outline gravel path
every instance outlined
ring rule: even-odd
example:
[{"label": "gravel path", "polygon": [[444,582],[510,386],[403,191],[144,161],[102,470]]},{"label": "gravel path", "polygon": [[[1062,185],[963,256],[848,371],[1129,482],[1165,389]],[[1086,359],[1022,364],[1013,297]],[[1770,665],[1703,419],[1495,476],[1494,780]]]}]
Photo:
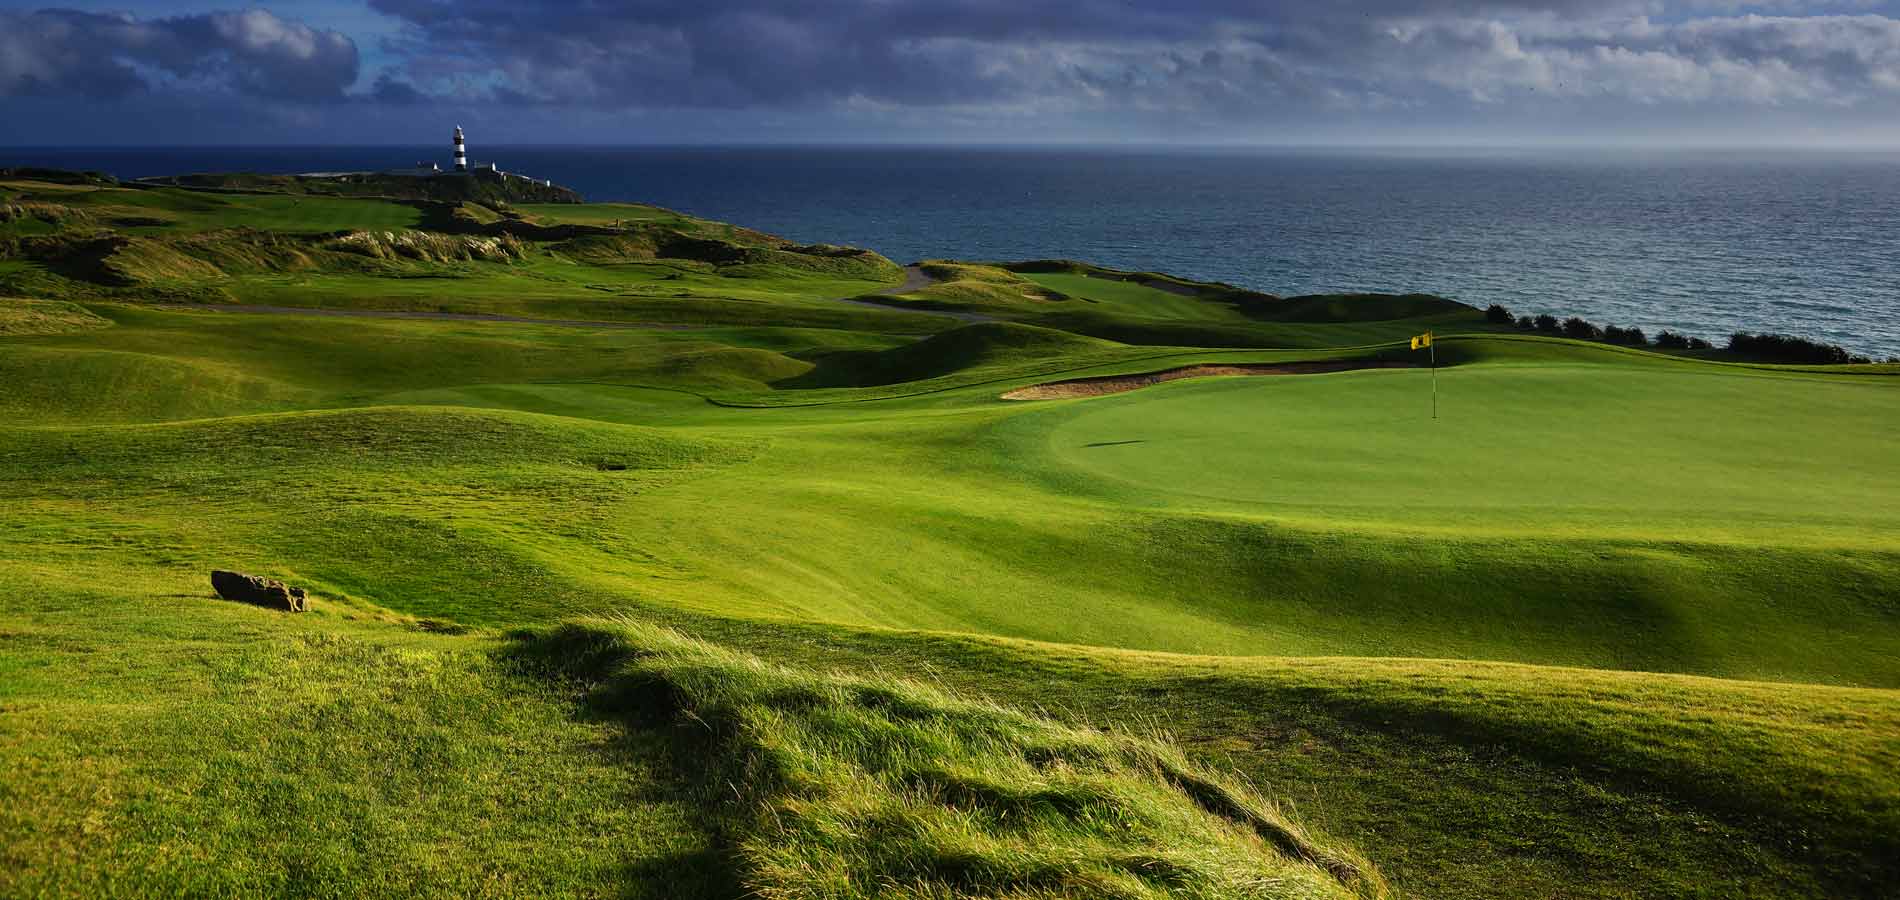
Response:
[{"label": "gravel path", "polygon": [[906,278],[904,282],[896,287],[881,290],[874,292],[881,295],[898,295],[916,291],[934,284],[936,280],[922,270],[920,266],[912,265],[904,267]]}]

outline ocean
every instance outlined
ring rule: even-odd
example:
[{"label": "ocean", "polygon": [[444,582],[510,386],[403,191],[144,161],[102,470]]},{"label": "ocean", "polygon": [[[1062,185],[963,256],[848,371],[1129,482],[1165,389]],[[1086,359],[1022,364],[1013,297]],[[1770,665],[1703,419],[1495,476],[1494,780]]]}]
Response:
[{"label": "ocean", "polygon": [[[592,200],[639,200],[800,239],[868,246],[902,262],[935,257],[1002,260],[1062,257],[1228,282],[1283,295],[1341,291],[1417,291],[1441,294],[1479,306],[1500,302],[1518,313],[1577,315],[1605,324],[1671,329],[1719,341],[1735,330],[1786,332],[1816,338],[1878,357],[1900,356],[1900,154],[1801,152],[1650,152],[900,148],[483,147],[476,141],[471,158],[573,187]],[[124,178],[198,171],[292,172],[384,168],[447,158],[444,147],[182,148],[124,149],[0,148],[0,166],[28,164],[103,170]]]}]

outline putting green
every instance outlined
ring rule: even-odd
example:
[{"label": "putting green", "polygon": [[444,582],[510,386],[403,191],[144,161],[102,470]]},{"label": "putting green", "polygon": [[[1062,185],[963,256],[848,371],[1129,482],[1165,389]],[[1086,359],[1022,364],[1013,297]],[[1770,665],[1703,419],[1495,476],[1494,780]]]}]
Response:
[{"label": "putting green", "polygon": [[1653,538],[1739,539],[1892,547],[1900,518],[1900,476],[1891,465],[1900,419],[1900,383],[1667,368],[1473,365],[1439,372],[1440,418],[1430,419],[1430,375],[1421,371],[1372,371],[1311,376],[1224,378],[1172,383],[1116,396],[1061,404],[1035,414],[1053,457],[1095,479],[1095,489],[1122,501],[1267,514],[1294,519],[1367,521],[1408,528],[1516,533],[1531,526],[1546,534],[1581,531]]}]

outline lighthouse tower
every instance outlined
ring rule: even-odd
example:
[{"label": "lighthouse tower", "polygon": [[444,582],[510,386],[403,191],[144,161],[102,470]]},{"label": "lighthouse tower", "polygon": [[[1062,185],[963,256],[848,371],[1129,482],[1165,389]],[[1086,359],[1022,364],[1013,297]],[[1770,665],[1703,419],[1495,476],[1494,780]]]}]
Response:
[{"label": "lighthouse tower", "polygon": [[464,172],[468,169],[463,129],[458,125],[454,130],[453,140],[454,154],[454,169],[458,172]]}]

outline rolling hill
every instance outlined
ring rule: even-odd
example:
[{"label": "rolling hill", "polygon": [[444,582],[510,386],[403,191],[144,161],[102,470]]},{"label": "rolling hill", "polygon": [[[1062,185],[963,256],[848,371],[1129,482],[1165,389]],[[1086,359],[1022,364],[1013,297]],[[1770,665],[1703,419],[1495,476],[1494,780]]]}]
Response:
[{"label": "rolling hill", "polygon": [[[121,185],[0,180],[0,328],[0,894],[30,896],[269,894],[307,896],[1883,897],[1900,878],[1900,473],[1889,447],[1900,408],[1900,366],[1797,366],[1526,334],[1428,294],[1282,298],[1074,262],[899,264],[633,204],[442,208],[422,202]],[[215,599],[211,569],[255,571],[311,590],[313,611],[296,616]],[[1194,367],[1292,374],[1190,378],[1094,396],[1008,401],[1026,386]],[[1430,415],[1431,378],[1402,339],[1437,332],[1439,418]]]}]

